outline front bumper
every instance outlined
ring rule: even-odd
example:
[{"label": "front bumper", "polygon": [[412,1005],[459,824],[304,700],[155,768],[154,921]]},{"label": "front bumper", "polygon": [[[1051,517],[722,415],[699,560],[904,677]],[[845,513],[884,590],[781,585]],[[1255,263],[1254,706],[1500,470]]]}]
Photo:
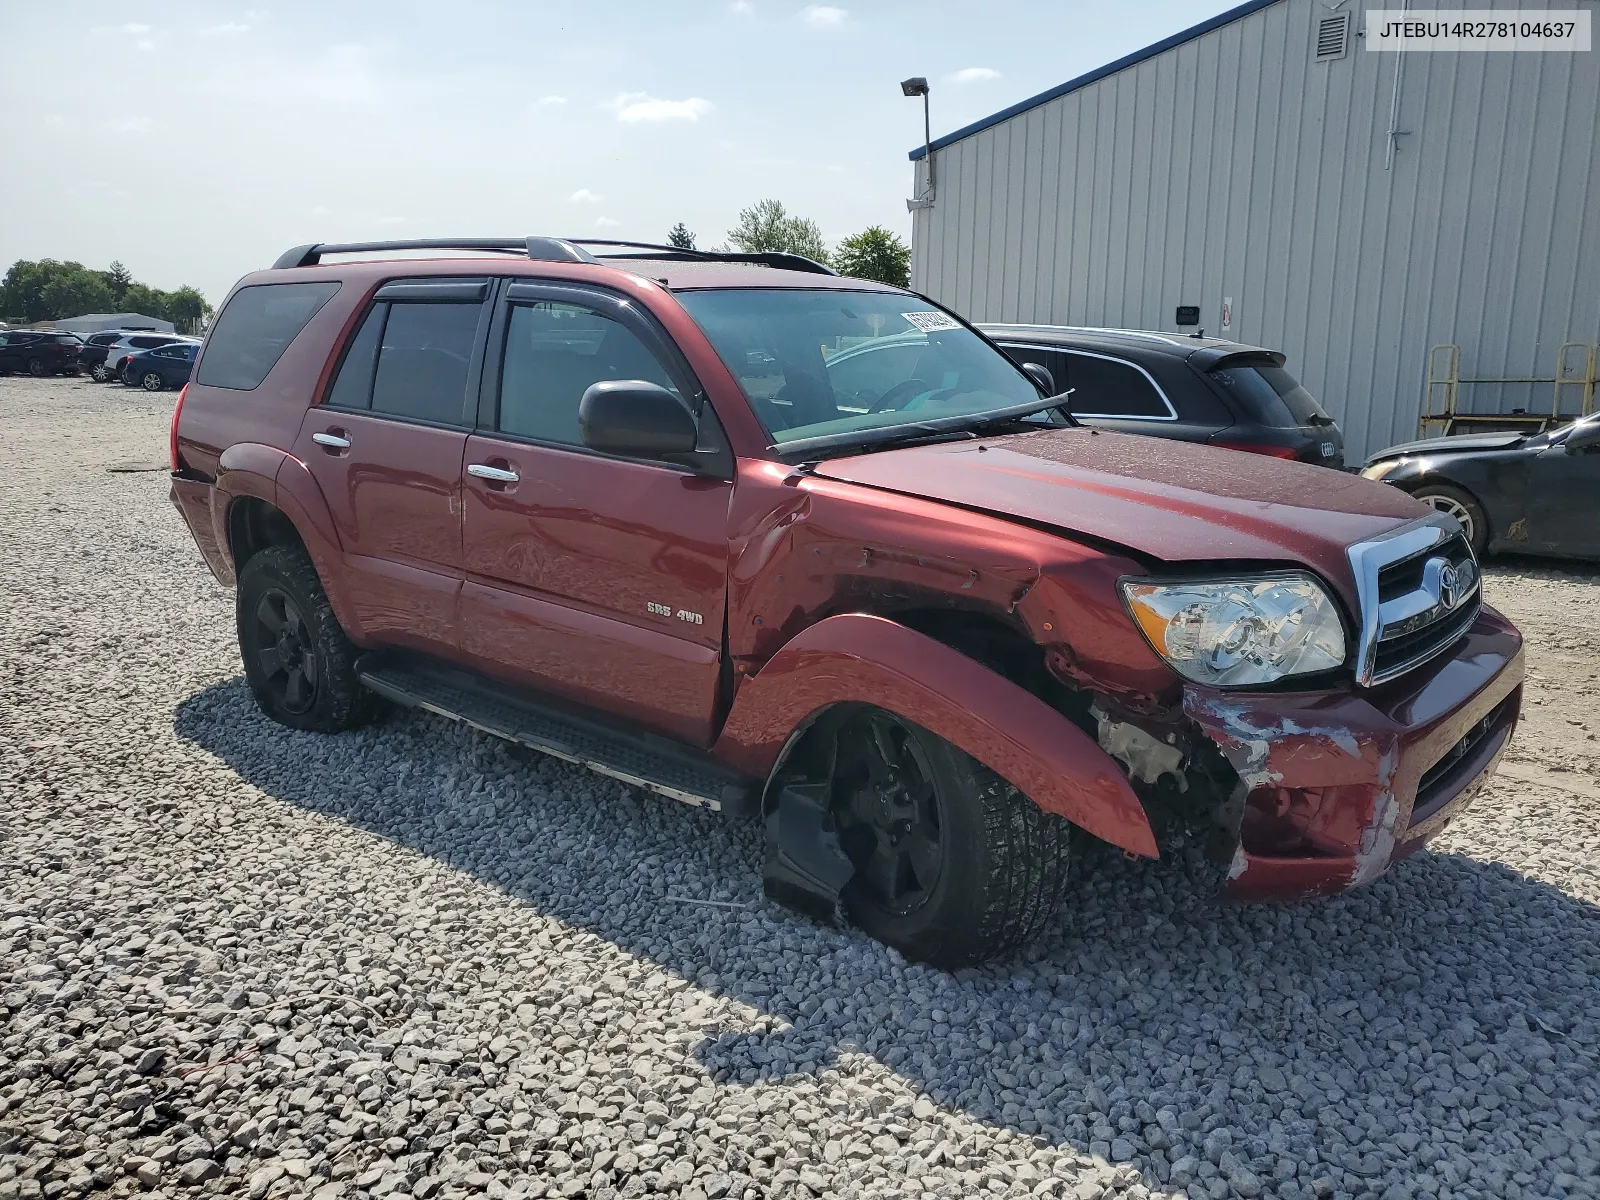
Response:
[{"label": "front bumper", "polygon": [[1520,711],[1524,665],[1521,635],[1505,618],[1487,607],[1452,653],[1376,689],[1310,693],[1230,693],[1190,686],[1185,692],[1184,711],[1220,749],[1239,776],[1240,788],[1225,817],[1238,836],[1224,891],[1237,899],[1286,900],[1329,894],[1370,881],[1429,841],[1475,798],[1511,740]]}]

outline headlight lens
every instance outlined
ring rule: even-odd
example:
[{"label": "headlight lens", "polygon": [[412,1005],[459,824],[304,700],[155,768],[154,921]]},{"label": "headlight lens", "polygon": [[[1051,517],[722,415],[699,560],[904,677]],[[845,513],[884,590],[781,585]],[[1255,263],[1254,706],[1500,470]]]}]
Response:
[{"label": "headlight lens", "polygon": [[1225,686],[1264,685],[1289,676],[1339,668],[1347,658],[1344,630],[1334,601],[1314,578],[1300,575],[1166,583],[1125,580],[1122,585],[1130,611],[1155,650],[1185,678],[1201,683]]},{"label": "headlight lens", "polygon": [[1364,468],[1361,473],[1363,477],[1372,480],[1382,480],[1400,465],[1401,459],[1391,459],[1378,462]]}]

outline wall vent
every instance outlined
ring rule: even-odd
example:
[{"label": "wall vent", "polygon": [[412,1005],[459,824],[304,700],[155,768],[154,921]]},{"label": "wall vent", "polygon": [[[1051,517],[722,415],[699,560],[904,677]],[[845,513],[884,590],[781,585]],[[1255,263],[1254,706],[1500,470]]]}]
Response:
[{"label": "wall vent", "polygon": [[1350,13],[1340,13],[1319,19],[1317,27],[1314,61],[1321,62],[1344,58],[1347,54],[1350,19]]}]

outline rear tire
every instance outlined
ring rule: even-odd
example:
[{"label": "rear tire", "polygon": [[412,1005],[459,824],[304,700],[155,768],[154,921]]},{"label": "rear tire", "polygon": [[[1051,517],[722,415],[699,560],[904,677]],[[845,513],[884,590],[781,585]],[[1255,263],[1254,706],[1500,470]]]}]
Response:
[{"label": "rear tire", "polygon": [[1482,507],[1471,494],[1455,486],[1439,482],[1430,482],[1412,491],[1412,496],[1433,508],[1454,517],[1461,525],[1475,556],[1481,560],[1485,552],[1489,533],[1488,523]]},{"label": "rear tire", "polygon": [[1070,823],[1043,811],[997,774],[930,732],[885,710],[865,708],[840,727],[832,809],[841,847],[857,869],[841,896],[847,914],[866,932],[912,959],[949,969],[975,964],[1016,949],[1036,937],[1050,921],[1070,875]]},{"label": "rear tire", "polygon": [[105,383],[111,378],[110,373],[103,363],[94,366],[91,370],[90,374],[94,381],[100,383]]},{"label": "rear tire", "polygon": [[157,372],[147,372],[142,376],[141,385],[145,391],[158,392],[164,389],[165,384],[163,379]]},{"label": "rear tire", "polygon": [[310,558],[299,545],[275,545],[252,556],[239,574],[236,611],[239,643],[247,680],[258,705],[272,719],[293,729],[333,733],[367,724],[378,712],[378,697],[360,683],[353,668],[359,653],[340,626]]}]

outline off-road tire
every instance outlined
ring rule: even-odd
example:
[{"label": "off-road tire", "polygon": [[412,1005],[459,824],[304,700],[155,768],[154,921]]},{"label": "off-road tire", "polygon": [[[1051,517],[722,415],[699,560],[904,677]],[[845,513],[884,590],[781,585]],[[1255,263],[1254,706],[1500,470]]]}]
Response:
[{"label": "off-road tire", "polygon": [[[291,728],[325,733],[343,732],[369,723],[379,711],[380,699],[360,683],[353,668],[359,652],[340,626],[312,562],[302,547],[288,544],[268,547],[249,559],[239,574],[236,612],[239,642],[247,681],[259,706],[269,717]],[[288,597],[296,607],[307,632],[307,651],[315,657],[316,681],[310,706],[296,712],[276,693],[260,657],[264,644],[256,612],[270,592]]]},{"label": "off-road tire", "polygon": [[[1413,490],[1410,495],[1427,503],[1430,497],[1436,497],[1460,508],[1467,514],[1470,527],[1468,539],[1475,556],[1481,560],[1485,552],[1489,535],[1488,521],[1482,507],[1472,495],[1463,489],[1444,482],[1429,482]],[[1442,507],[1431,503],[1429,507]]]},{"label": "off-road tire", "polygon": [[896,718],[919,742],[931,768],[943,826],[939,880],[922,906],[904,915],[886,911],[866,898],[854,879],[841,895],[846,913],[863,930],[911,959],[949,970],[976,964],[1013,951],[1039,936],[1051,920],[1070,877],[1072,825],[1060,817],[1045,812],[1004,779],[957,748],[911,722]]}]

